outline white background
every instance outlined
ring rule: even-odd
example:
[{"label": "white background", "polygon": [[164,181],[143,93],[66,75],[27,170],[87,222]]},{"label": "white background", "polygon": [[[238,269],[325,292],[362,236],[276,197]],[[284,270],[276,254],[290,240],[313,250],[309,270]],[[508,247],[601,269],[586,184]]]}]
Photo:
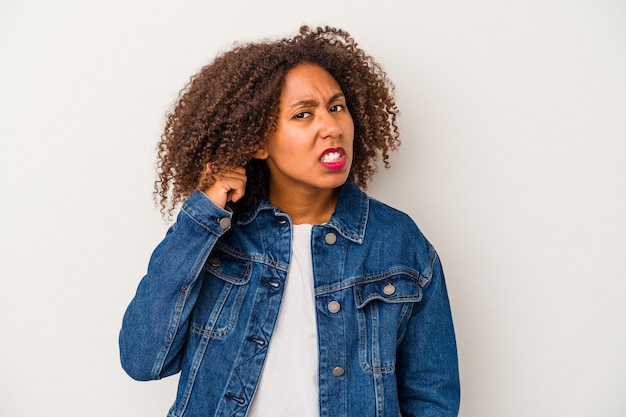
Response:
[{"label": "white background", "polygon": [[403,143],[389,171],[382,170],[370,189],[372,195],[410,214],[439,251],[446,272],[458,338],[463,394],[461,417],[589,416],[623,417],[626,412],[626,3],[620,0],[332,1],[144,1],[0,0],[0,310],[0,415],[13,417],[164,416],[174,396],[176,377],[149,383],[132,382],[119,367],[117,337],[122,314],[146,268],[149,255],[167,228],[151,201],[156,145],[167,111],[190,76],[235,41],[294,34],[302,23],[343,27],[385,67],[397,88]]}]

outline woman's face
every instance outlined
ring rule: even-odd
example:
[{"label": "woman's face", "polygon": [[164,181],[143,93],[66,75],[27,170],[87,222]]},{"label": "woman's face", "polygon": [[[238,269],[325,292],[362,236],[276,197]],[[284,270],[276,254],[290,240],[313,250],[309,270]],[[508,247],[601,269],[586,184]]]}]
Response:
[{"label": "woman's face", "polygon": [[326,70],[314,64],[303,64],[295,67],[286,74],[284,85],[280,98],[276,130],[269,136],[255,156],[261,159],[266,159],[270,172],[270,192],[289,191],[314,191],[334,189],[342,185],[347,179],[352,162],[353,148],[354,124],[346,104],[346,100],[338,83]]}]

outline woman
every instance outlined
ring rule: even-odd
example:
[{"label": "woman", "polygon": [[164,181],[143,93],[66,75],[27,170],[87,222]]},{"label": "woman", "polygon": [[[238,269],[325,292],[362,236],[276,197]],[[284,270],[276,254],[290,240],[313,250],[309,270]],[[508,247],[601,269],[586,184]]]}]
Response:
[{"label": "woman", "polygon": [[170,115],[159,147],[159,177],[155,189],[163,211],[170,214],[182,204],[175,223],[152,254],[148,270],[126,312],[120,335],[121,362],[128,375],[139,380],[157,379],[181,372],[177,396],[168,416],[456,416],[459,408],[459,384],[455,339],[445,283],[438,255],[408,216],[372,199],[361,191],[375,171],[378,156],[387,164],[388,153],[399,145],[393,88],[382,69],[342,29],[302,27],[294,38],[239,45],[220,56],[194,76]]}]

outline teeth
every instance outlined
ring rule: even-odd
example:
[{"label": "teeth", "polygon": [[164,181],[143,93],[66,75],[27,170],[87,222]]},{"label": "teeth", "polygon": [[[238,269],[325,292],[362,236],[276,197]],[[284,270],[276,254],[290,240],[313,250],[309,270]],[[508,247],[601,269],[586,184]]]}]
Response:
[{"label": "teeth", "polygon": [[335,162],[339,160],[341,156],[342,155],[338,152],[330,152],[322,156],[321,162]]}]

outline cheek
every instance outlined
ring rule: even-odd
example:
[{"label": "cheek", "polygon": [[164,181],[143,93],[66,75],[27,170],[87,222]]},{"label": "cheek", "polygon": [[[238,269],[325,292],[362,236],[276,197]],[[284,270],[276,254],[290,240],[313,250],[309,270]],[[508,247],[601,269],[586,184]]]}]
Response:
[{"label": "cheek", "polygon": [[344,130],[344,142],[346,147],[349,148],[350,153],[352,153],[354,144],[354,129],[351,127],[350,129]]},{"label": "cheek", "polygon": [[353,143],[354,135],[354,126],[353,119],[350,117],[345,123],[343,127],[344,136],[345,140],[351,144]]}]

